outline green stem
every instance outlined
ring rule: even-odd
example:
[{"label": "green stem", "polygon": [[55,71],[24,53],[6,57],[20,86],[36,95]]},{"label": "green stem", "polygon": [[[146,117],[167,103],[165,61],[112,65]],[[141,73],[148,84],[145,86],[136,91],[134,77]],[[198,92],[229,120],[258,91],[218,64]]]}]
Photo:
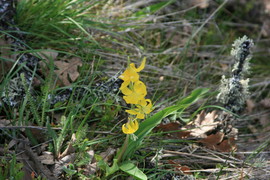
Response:
[{"label": "green stem", "polygon": [[122,158],[125,151],[126,151],[129,139],[129,134],[127,134],[125,141],[121,149],[117,158],[117,162],[120,162]]}]

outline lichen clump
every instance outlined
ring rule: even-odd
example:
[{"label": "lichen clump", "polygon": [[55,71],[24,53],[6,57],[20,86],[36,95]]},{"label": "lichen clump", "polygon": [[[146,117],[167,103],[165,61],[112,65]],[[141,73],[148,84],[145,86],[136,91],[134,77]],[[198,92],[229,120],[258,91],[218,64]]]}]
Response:
[{"label": "lichen clump", "polygon": [[223,74],[221,81],[221,84],[219,90],[220,91],[218,95],[217,96],[217,100],[223,104],[225,108],[226,108],[234,113],[236,113],[240,112],[243,108],[247,99],[248,99],[249,95],[248,85],[249,79],[244,79],[243,76],[248,73],[249,69],[249,62],[251,58],[250,50],[254,45],[253,41],[246,36],[243,37],[238,39],[233,43],[233,47],[231,51],[231,55],[234,57],[235,61],[232,71],[232,75],[230,78],[226,78]]}]

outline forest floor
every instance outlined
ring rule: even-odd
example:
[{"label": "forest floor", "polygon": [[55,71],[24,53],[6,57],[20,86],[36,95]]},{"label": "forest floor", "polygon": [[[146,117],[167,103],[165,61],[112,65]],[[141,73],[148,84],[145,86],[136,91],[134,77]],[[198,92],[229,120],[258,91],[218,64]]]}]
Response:
[{"label": "forest floor", "polygon": [[[21,0],[17,2],[0,0],[0,134],[0,180],[11,179],[146,179],[270,179],[270,0],[198,0],[178,1],[148,0],[142,1],[124,0],[69,0],[63,1]],[[245,37],[254,44],[248,57],[250,69],[240,79],[240,90],[243,94],[238,97],[233,92],[229,95],[244,100],[243,108],[237,112],[228,105],[217,100],[223,75],[227,78],[232,78],[236,59],[231,53],[235,40]],[[139,81],[129,81],[129,89],[123,90],[123,82],[128,82],[121,75],[131,67],[135,64],[128,77],[132,74],[138,75]],[[129,134],[123,133],[122,124],[129,124],[131,118],[139,121],[138,131],[133,123],[136,132]],[[127,100],[130,88],[136,96],[133,103]],[[144,85],[147,89],[147,95],[141,96]],[[249,95],[243,92],[248,85]],[[144,58],[146,62],[143,68]]]}]

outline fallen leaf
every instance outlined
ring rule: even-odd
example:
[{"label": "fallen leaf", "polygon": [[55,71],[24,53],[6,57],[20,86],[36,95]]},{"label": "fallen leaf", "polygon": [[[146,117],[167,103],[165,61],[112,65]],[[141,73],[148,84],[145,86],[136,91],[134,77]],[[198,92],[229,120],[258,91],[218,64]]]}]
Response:
[{"label": "fallen leaf", "polygon": [[255,107],[256,106],[254,102],[250,99],[249,98],[246,102],[247,106],[246,108],[249,114],[250,113],[251,113]]},{"label": "fallen leaf", "polygon": [[205,138],[198,141],[199,142],[203,143],[205,146],[211,149],[220,151],[221,152],[228,152],[235,151],[236,149],[235,138],[233,137],[231,137],[227,139],[222,139],[224,138],[224,134],[220,132],[215,133],[217,134],[212,134]]},{"label": "fallen leaf", "polygon": [[265,6],[265,11],[266,13],[270,13],[270,0],[263,0],[264,8]]},{"label": "fallen leaf", "polygon": [[209,0],[193,0],[191,1],[192,5],[197,6],[202,9],[207,8],[209,5]]},{"label": "fallen leaf", "polygon": [[216,134],[212,134],[201,140],[198,141],[213,149],[215,145],[219,143],[223,140],[224,134],[225,133],[217,132]]},{"label": "fallen leaf", "polygon": [[269,132],[270,130],[270,114],[268,113],[264,113],[260,115],[259,120],[260,123],[263,128],[262,130],[265,132]]},{"label": "fallen leaf", "polygon": [[93,163],[92,162],[94,158],[94,153],[95,155],[94,150],[88,150],[87,153],[90,157],[90,159],[89,163]]},{"label": "fallen leaf", "polygon": [[164,131],[165,132],[179,130],[180,123],[176,122],[170,122],[172,123],[162,124],[159,125],[155,128],[158,130]]},{"label": "fallen leaf", "polygon": [[216,149],[221,152],[229,152],[236,151],[237,149],[235,139],[234,137],[230,137],[229,139],[226,139],[221,142],[221,143],[216,145]]},{"label": "fallen leaf", "polygon": [[11,120],[4,119],[0,119],[0,127],[4,127],[8,126],[12,124]]},{"label": "fallen leaf", "polygon": [[79,77],[78,67],[82,66],[82,62],[79,58],[75,57],[74,57],[67,61],[55,61],[55,65],[57,66],[58,70],[55,70],[55,72],[60,80],[62,81],[63,85],[68,86],[73,82]]},{"label": "fallen leaf", "polygon": [[161,124],[155,128],[158,130],[165,131],[163,132],[178,131],[176,132],[172,132],[169,134],[173,136],[181,139],[186,138],[190,135],[190,131],[189,131],[185,129],[181,129],[180,123],[176,122],[170,122],[172,123],[162,124]]},{"label": "fallen leaf", "polygon": [[266,99],[261,100],[259,104],[261,105],[265,108],[270,108],[270,98],[266,98]]},{"label": "fallen leaf", "polygon": [[184,173],[185,174],[193,174],[191,172],[187,172],[191,170],[190,169],[188,166],[183,166],[178,163],[173,161],[174,160],[168,160],[168,163],[174,166],[175,170],[175,171],[179,171]]},{"label": "fallen leaf", "polygon": [[55,164],[54,157],[52,153],[50,152],[42,152],[44,153],[40,156],[38,156],[38,158],[42,164],[51,165]]},{"label": "fallen leaf", "polygon": [[64,157],[58,161],[56,161],[52,171],[53,171],[53,174],[57,177],[58,177],[62,174],[64,170],[63,171],[63,166],[67,166],[69,164],[74,162],[76,158],[76,154],[74,153],[71,154]]},{"label": "fallen leaf", "polygon": [[107,162],[111,161],[116,152],[116,149],[114,149],[109,147],[106,151],[107,152],[104,152],[100,153],[101,158],[102,157],[105,162]]},{"label": "fallen leaf", "polygon": [[35,179],[35,172],[33,170],[31,173],[31,178],[34,179]]},{"label": "fallen leaf", "polygon": [[196,127],[192,129],[190,135],[196,137],[200,138],[204,138],[207,137],[206,133],[210,131],[215,129],[217,126],[219,122],[214,122],[215,120],[218,116],[215,110],[210,113],[205,114],[205,113],[203,110],[197,117],[194,122],[195,126]]},{"label": "fallen leaf", "polygon": [[228,64],[220,63],[219,63],[223,71],[226,72],[227,71],[229,67]]},{"label": "fallen leaf", "polygon": [[45,49],[43,50],[42,50],[37,53],[39,57],[45,60],[46,62],[55,61],[58,56],[58,52],[54,50],[50,49]]},{"label": "fallen leaf", "polygon": [[97,166],[98,162],[93,162],[95,163],[92,163],[86,166],[87,167],[83,169],[85,175],[92,175],[96,173],[96,171],[100,168]]},{"label": "fallen leaf", "polygon": [[59,155],[58,159],[60,159],[66,156],[67,155],[68,155],[75,152],[75,148],[73,146],[74,142],[75,144],[76,138],[75,133],[73,133],[71,138],[70,142],[69,142],[67,147],[62,154]]},{"label": "fallen leaf", "polygon": [[9,149],[10,149],[15,145],[19,142],[18,141],[14,139],[12,139],[9,143],[7,147]]}]

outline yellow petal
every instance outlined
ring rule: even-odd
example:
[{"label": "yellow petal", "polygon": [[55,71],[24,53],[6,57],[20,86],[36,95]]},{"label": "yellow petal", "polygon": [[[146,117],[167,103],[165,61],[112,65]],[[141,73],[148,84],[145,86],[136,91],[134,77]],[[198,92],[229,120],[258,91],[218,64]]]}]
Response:
[{"label": "yellow petal", "polygon": [[132,134],[136,132],[138,130],[139,126],[138,122],[135,118],[135,120],[128,120],[130,121],[126,124],[124,124],[123,123],[122,128],[123,133],[128,134]]},{"label": "yellow petal", "polygon": [[126,86],[130,85],[125,82],[123,83],[122,84],[120,88],[119,88],[124,95],[129,95],[133,93],[133,91],[132,91]]},{"label": "yellow petal", "polygon": [[146,58],[147,57],[144,57],[141,64],[136,70],[136,72],[139,72],[145,68]]},{"label": "yellow petal", "polygon": [[141,81],[136,81],[134,85],[134,91],[138,94],[145,96],[147,93],[146,89],[146,85]]},{"label": "yellow petal", "polygon": [[144,119],[145,118],[145,114],[140,112],[138,113],[137,114],[136,118],[140,119]]},{"label": "yellow petal", "polygon": [[138,112],[132,109],[130,110],[126,110],[126,112],[132,115],[136,115]]},{"label": "yellow petal", "polygon": [[123,98],[126,102],[128,104],[137,104],[139,100],[144,98],[144,95],[136,94],[137,93],[132,93],[132,94],[125,96],[123,96]]},{"label": "yellow petal", "polygon": [[119,78],[123,80],[124,81],[130,81],[134,82],[139,80],[139,74],[138,74],[134,63],[131,63],[124,72],[124,73],[119,76]]}]

